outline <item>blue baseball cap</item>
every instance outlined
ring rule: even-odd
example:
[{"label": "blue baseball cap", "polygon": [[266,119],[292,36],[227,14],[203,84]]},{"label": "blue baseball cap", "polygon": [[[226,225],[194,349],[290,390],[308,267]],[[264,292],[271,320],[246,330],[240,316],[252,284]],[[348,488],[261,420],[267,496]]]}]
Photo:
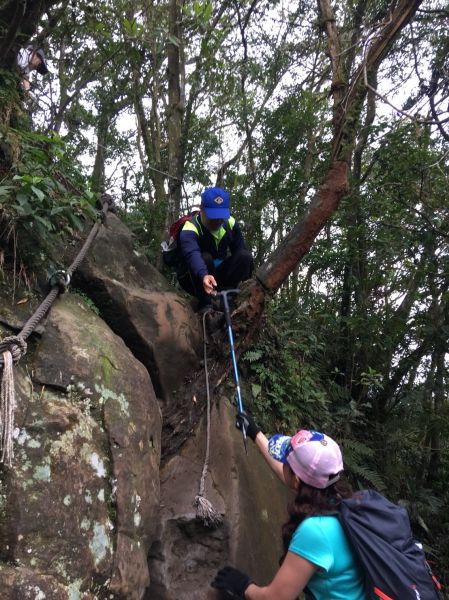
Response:
[{"label": "blue baseball cap", "polygon": [[229,194],[224,189],[217,187],[212,188],[206,188],[201,196],[201,208],[203,208],[208,219],[228,219],[230,216],[230,201]]}]

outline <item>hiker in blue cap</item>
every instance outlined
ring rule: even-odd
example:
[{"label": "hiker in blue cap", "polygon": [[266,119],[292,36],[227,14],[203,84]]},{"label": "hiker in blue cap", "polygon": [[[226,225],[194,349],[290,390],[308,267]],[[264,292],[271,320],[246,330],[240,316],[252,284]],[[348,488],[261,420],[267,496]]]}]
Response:
[{"label": "hiker in blue cap", "polygon": [[205,189],[201,196],[200,213],[193,216],[184,224],[179,237],[180,250],[184,261],[184,268],[177,273],[179,283],[186,292],[197,297],[198,301],[198,310],[207,310],[211,305],[213,296],[218,289],[225,289],[236,288],[240,282],[250,278],[253,270],[253,261],[251,253],[247,249],[237,221],[230,213],[230,198],[228,192],[218,186]]}]

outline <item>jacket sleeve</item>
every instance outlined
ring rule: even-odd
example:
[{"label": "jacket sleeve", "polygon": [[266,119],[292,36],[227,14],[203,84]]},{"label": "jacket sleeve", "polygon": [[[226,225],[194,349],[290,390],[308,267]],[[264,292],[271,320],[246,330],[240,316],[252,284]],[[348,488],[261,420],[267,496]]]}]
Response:
[{"label": "jacket sleeve", "polygon": [[246,250],[246,245],[238,223],[235,219],[232,229],[232,241],[230,245],[231,255],[240,250]]},{"label": "jacket sleeve", "polygon": [[198,233],[189,228],[189,223],[187,222],[181,231],[179,238],[180,248],[181,252],[187,263],[189,269],[193,274],[201,279],[208,274],[208,271],[205,263],[202,257],[200,248],[198,242]]},{"label": "jacket sleeve", "polygon": [[19,50],[17,57],[17,65],[20,71],[24,74],[28,74],[29,70],[28,68],[30,56],[28,49],[23,48]]}]

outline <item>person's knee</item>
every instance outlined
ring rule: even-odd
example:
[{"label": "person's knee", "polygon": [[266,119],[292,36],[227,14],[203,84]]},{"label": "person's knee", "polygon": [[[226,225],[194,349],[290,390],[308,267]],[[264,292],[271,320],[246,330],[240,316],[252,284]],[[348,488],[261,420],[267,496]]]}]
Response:
[{"label": "person's knee", "polygon": [[240,282],[250,278],[252,274],[253,266],[253,260],[251,252],[245,249],[240,249],[233,254],[223,265],[219,274],[219,284],[222,284],[226,287],[236,287]]},{"label": "person's knee", "polygon": [[188,270],[181,272],[182,271],[177,272],[177,279],[180,286],[184,291],[191,295],[195,295],[195,289],[192,278],[191,274]]}]

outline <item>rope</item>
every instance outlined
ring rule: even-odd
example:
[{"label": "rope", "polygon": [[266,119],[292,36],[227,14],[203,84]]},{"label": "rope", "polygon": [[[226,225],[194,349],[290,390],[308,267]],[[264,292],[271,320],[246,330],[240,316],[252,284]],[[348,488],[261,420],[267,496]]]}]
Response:
[{"label": "rope", "polygon": [[20,332],[17,337],[23,339],[27,339],[34,330],[38,324],[48,311],[60,292],[59,287],[55,285],[33,314],[25,324]]},{"label": "rope", "polygon": [[0,341],[0,358],[1,366],[3,366],[5,361],[3,354],[7,352],[11,355],[14,364],[16,364],[20,359],[27,351],[27,345],[24,339],[20,336],[9,336]]},{"label": "rope", "polygon": [[14,422],[15,396],[13,370],[13,358],[10,351],[4,351],[3,356],[4,366],[3,371],[3,375],[1,383],[1,400],[0,417],[1,425],[0,430],[2,449],[1,461],[11,467],[13,455],[13,440]]},{"label": "rope", "polygon": [[202,520],[207,527],[218,527],[223,521],[221,514],[216,511],[211,503],[205,496],[205,483],[208,471],[208,467],[210,450],[210,398],[209,377],[207,365],[207,337],[205,319],[210,309],[203,314],[202,322],[203,326],[204,358],[204,362],[207,400],[207,416],[206,439],[206,447],[205,458],[201,476],[198,495],[195,497],[196,515],[198,519]]},{"label": "rope", "polygon": [[105,222],[108,209],[113,207],[113,198],[107,194],[103,194],[101,199],[102,205],[100,213],[100,222],[95,223],[77,256],[66,272],[59,271],[51,290],[33,314],[25,324],[17,336],[9,336],[0,341],[0,366],[3,370],[1,379],[0,408],[0,447],[2,451],[0,462],[11,467],[13,456],[13,444],[15,397],[13,367],[27,351],[26,340],[49,310],[58,295],[66,290],[72,275],[84,259],[100,228],[100,224]]}]

